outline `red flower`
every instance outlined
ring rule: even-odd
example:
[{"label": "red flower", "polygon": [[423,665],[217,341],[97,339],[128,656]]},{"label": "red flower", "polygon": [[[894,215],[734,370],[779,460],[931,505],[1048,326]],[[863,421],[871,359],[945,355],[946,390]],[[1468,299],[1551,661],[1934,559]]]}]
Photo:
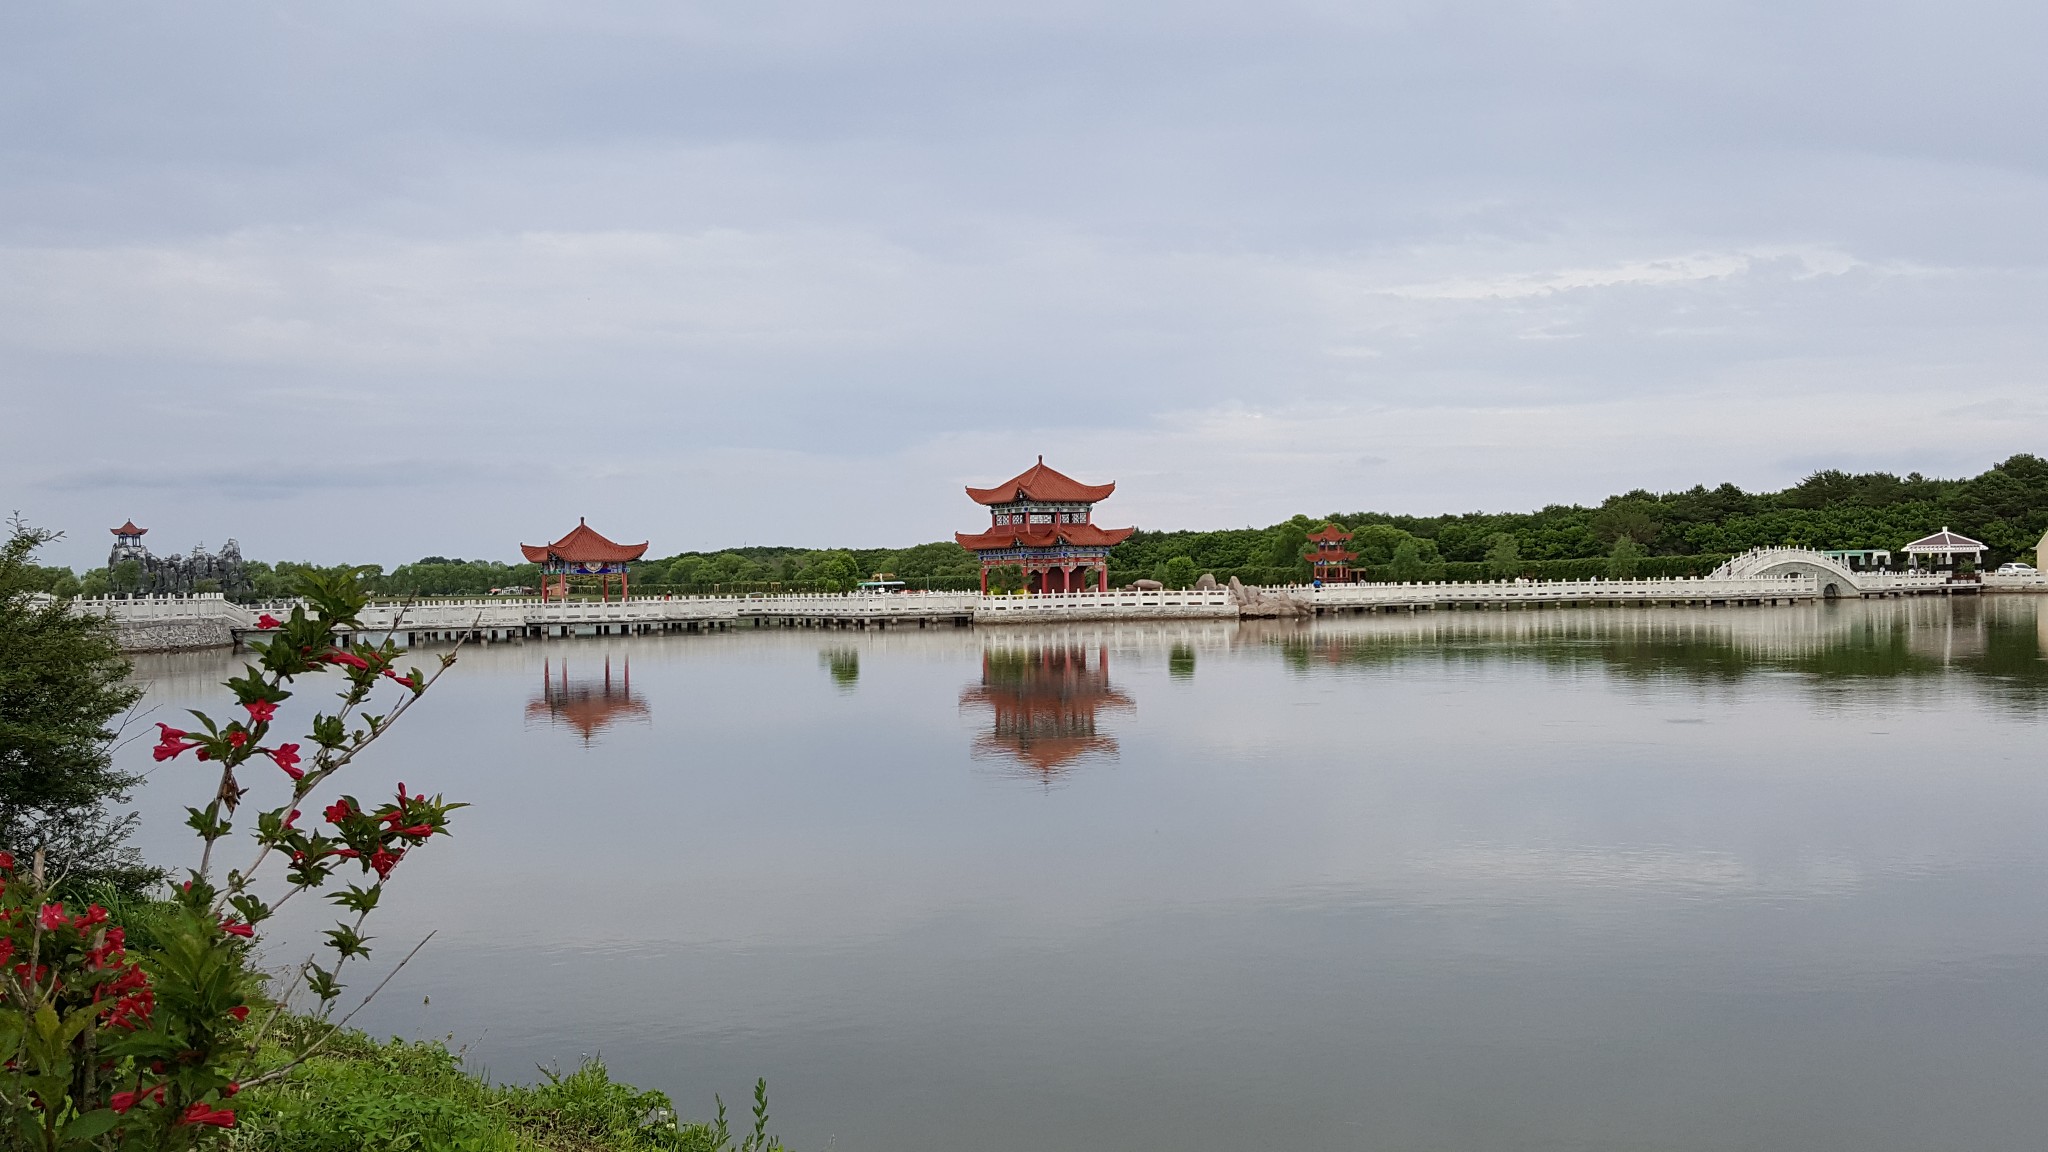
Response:
[{"label": "red flower", "polygon": [[110,1099],[110,1107],[118,1114],[125,1114],[143,1097],[144,1093],[136,1091],[115,1092]]},{"label": "red flower", "polygon": [[75,927],[82,932],[108,920],[109,916],[107,910],[97,904],[89,905],[87,912],[75,921]]},{"label": "red flower", "polygon": [[281,828],[288,830],[294,830],[294,824],[301,814],[299,810],[293,809],[282,823]]},{"label": "red flower", "polygon": [[338,858],[351,859],[360,859],[361,855],[359,851],[352,849],[336,849],[327,854]]},{"label": "red flower", "polygon": [[234,748],[239,748],[246,744],[248,737],[246,732],[240,729],[231,729],[228,733],[226,738],[229,745]]},{"label": "red flower", "polygon": [[348,800],[344,798],[333,803],[323,811],[323,816],[329,823],[338,824],[353,815],[354,811]]},{"label": "red flower", "polygon": [[[153,757],[158,763],[179,756],[183,751],[199,746],[198,742],[184,739],[190,734],[184,731],[172,728],[159,722],[160,734],[159,744],[153,749]],[[200,758],[206,758],[203,750]]]},{"label": "red flower", "polygon": [[243,938],[254,938],[253,926],[231,919],[221,921],[220,928],[224,933]]},{"label": "red flower", "polygon": [[62,903],[45,905],[41,908],[38,921],[39,927],[45,931],[53,931],[70,923]]},{"label": "red flower", "polygon": [[431,825],[421,824],[395,829],[395,834],[402,836],[424,837],[433,835],[434,831]]},{"label": "red flower", "polygon": [[237,1006],[230,1009],[228,1013],[232,1018],[238,1022],[246,1021],[250,1011],[247,1006]]},{"label": "red flower", "polygon": [[378,873],[380,880],[387,879],[405,853],[402,849],[394,853],[380,846],[373,854],[370,859],[371,867]]},{"label": "red flower", "polygon": [[282,627],[281,621],[266,613],[259,616],[257,623],[257,627],[262,630],[273,630]]},{"label": "red flower", "polygon": [[238,1082],[231,1082],[222,1089],[222,1098],[231,1098],[238,1093],[240,1086]]},{"label": "red flower", "polygon": [[184,1113],[179,1120],[180,1124],[210,1125],[222,1128],[230,1128],[235,1125],[236,1115],[232,1110],[216,1110],[203,1102],[194,1102]]},{"label": "red flower", "polygon": [[336,650],[326,653],[322,658],[325,662],[344,665],[363,670],[368,670],[371,666],[367,660],[348,652]]},{"label": "red flower", "polygon": [[12,939],[0,937],[0,964],[4,964],[12,957],[14,946]]},{"label": "red flower", "polygon": [[287,743],[267,752],[277,765],[282,770],[295,781],[302,779],[305,771],[296,767],[300,760],[299,751],[300,745],[293,743]]},{"label": "red flower", "polygon": [[12,871],[15,867],[15,859],[12,854],[8,852],[0,851],[0,870]]},{"label": "red flower", "polygon": [[411,678],[399,675],[394,669],[387,668],[382,671],[383,676],[396,682],[409,689],[415,687],[415,683]]},{"label": "red flower", "polygon": [[276,706],[274,702],[266,700],[256,700],[243,705],[249,712],[252,723],[262,723],[270,721],[275,716]]}]

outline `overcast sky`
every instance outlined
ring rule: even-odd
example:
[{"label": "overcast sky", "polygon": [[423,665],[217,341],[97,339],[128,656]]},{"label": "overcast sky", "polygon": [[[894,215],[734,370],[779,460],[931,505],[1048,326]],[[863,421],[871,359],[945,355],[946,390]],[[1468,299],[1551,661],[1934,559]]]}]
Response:
[{"label": "overcast sky", "polygon": [[52,557],[82,567],[103,562],[109,527],[133,516],[159,554],[236,536],[249,556],[396,563],[428,553],[505,559],[577,522],[668,552],[751,543],[908,545],[986,523],[960,491],[1046,461],[1084,480],[1119,482],[1104,519],[1159,528],[1266,524],[1296,512],[1513,510],[1705,481],[1778,488],[1821,466],[1968,475],[2015,451],[2048,451],[2048,133],[2043,133],[2048,7],[2037,3],[1062,3],[489,3],[31,3],[0,8],[0,503],[72,536]]}]

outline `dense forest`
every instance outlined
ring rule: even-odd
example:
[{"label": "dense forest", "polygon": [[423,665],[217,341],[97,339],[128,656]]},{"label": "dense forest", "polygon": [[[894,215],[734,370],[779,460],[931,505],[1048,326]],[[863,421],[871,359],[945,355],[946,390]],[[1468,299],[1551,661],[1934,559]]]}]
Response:
[{"label": "dense forest", "polygon": [[[2048,460],[2022,453],[1968,479],[1934,479],[1915,474],[1818,472],[1783,492],[1747,493],[1731,484],[1662,494],[1638,490],[1610,497],[1596,506],[1554,505],[1523,513],[1468,513],[1421,517],[1371,512],[1298,515],[1272,526],[1204,531],[1139,531],[1111,553],[1112,583],[1148,577],[1185,585],[1202,572],[1267,584],[1306,579],[1306,534],[1332,521],[1350,529],[1364,579],[1579,578],[1600,575],[1698,575],[1748,548],[1770,545],[1897,550],[1908,541],[1946,526],[1989,544],[1991,562],[2030,557],[2048,524]],[[887,573],[915,588],[969,588],[977,584],[974,556],[948,540],[900,549],[741,548],[712,553],[688,552],[633,565],[635,593],[843,590],[876,573]],[[494,589],[537,588],[539,575],[533,564],[428,557],[376,575],[377,588],[387,595],[485,595]],[[205,589],[253,599],[283,595],[304,564],[251,562],[239,587]],[[42,569],[46,589],[62,594],[122,591],[120,571]]]}]

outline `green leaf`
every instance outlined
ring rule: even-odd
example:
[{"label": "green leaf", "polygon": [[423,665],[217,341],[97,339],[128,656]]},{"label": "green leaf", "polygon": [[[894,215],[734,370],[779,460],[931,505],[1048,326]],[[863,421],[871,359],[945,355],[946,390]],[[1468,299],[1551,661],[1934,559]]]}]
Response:
[{"label": "green leaf", "polygon": [[118,1114],[109,1109],[104,1108],[87,1112],[74,1118],[64,1129],[62,1138],[68,1141],[87,1141],[99,1136],[113,1128],[119,1119]]}]

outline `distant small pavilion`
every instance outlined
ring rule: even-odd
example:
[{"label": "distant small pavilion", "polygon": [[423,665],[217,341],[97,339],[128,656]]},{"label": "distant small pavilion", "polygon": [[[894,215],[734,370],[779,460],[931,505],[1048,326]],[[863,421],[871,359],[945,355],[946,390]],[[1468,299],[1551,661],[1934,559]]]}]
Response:
[{"label": "distant small pavilion", "polygon": [[1989,550],[1985,544],[1953,532],[1945,526],[1940,532],[1909,543],[1904,550],[1909,558],[1909,566],[1916,569],[1921,567],[1920,557],[1929,557],[1929,568],[1954,568],[1960,559],[1966,559],[1975,567],[1981,567],[1982,557]]},{"label": "distant small pavilion", "polygon": [[608,600],[609,579],[615,575],[619,578],[622,602],[627,599],[629,564],[643,556],[649,546],[646,542],[635,545],[617,544],[589,527],[583,518],[579,518],[579,526],[552,544],[539,546],[519,545],[526,560],[540,565],[542,598],[544,602],[557,595],[566,601],[569,594],[569,577],[574,576],[595,576],[599,579],[601,599]]},{"label": "distant small pavilion", "polygon": [[1345,547],[1351,537],[1351,533],[1333,522],[1307,537],[1311,547],[1306,556],[1312,566],[1314,578],[1323,583],[1339,583],[1352,581],[1351,564],[1357,557]]},{"label": "distant small pavilion", "polygon": [[1116,484],[1085,485],[1044,465],[1042,454],[1034,467],[991,489],[966,488],[969,498],[991,509],[992,527],[981,533],[956,533],[957,543],[976,553],[981,565],[981,592],[986,595],[991,570],[1016,565],[1025,572],[1027,591],[1035,594],[1108,590],[1108,550],[1132,535],[1134,528],[1103,529],[1092,523],[1092,504],[1110,496]]},{"label": "distant small pavilion", "polygon": [[121,526],[110,530],[116,540],[111,551],[109,564],[110,568],[126,559],[141,559],[147,555],[147,550],[141,539],[148,530],[135,525],[131,517]]}]

